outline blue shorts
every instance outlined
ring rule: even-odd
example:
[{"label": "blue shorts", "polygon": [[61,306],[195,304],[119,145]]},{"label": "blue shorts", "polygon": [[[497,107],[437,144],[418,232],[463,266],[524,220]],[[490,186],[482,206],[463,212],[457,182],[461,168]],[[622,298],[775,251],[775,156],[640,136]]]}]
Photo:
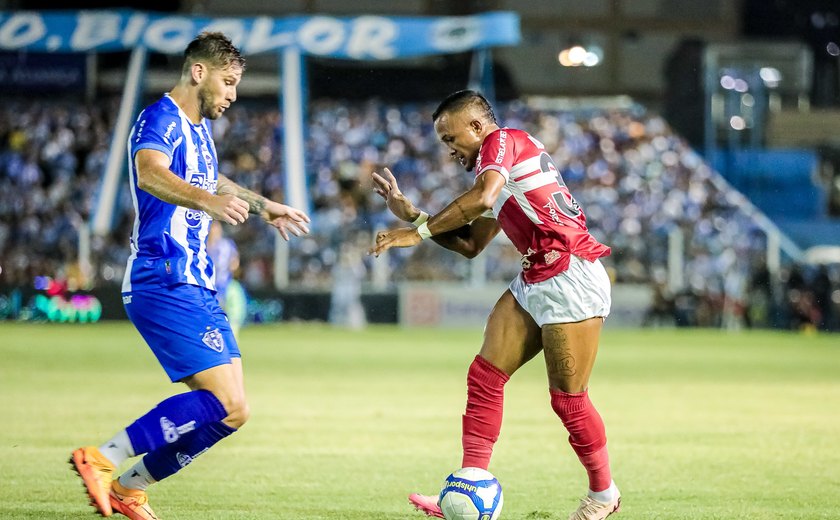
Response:
[{"label": "blue shorts", "polygon": [[242,357],[225,313],[218,304],[215,293],[205,288],[188,284],[181,284],[154,290],[146,290],[123,293],[123,302],[128,316],[149,346],[171,380],[175,382],[204,370],[231,362],[231,358]]}]

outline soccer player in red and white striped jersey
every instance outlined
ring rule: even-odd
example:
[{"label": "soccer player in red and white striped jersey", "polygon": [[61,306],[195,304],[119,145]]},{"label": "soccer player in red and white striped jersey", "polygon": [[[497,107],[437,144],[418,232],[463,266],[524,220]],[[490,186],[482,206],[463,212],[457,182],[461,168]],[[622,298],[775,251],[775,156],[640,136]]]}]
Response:
[{"label": "soccer player in red and white striped jersey", "polygon": [[[475,184],[433,217],[418,209],[401,193],[392,172],[373,173],[374,187],[397,217],[416,226],[380,232],[370,253],[377,255],[393,247],[412,247],[428,237],[442,246],[472,259],[503,229],[522,256],[522,270],[492,310],[486,326],[483,345],[469,368],[467,379],[468,398],[462,425],[463,467],[488,468],[493,448],[501,430],[504,386],[514,372],[542,351],[548,374],[551,406],[569,432],[569,441],[589,476],[589,491],[569,520],[600,520],[619,510],[620,493],[611,477],[604,424],[588,396],[589,379],[596,356],[602,324],[610,309],[610,280],[599,259],[611,253],[588,232],[584,213],[569,191],[543,145],[523,130],[499,127],[489,102],[476,91],[464,90],[448,96],[433,113],[434,127],[440,140],[467,171],[475,171]],[[436,497],[415,494],[408,497],[416,507],[431,516],[443,517]]]}]

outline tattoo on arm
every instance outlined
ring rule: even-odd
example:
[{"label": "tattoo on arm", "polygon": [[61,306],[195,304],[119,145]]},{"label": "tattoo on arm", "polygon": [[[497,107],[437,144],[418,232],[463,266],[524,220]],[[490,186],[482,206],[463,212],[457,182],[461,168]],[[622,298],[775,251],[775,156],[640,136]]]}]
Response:
[{"label": "tattoo on arm", "polygon": [[249,204],[249,213],[258,215],[266,208],[266,199],[262,196],[244,188],[240,188],[240,191],[235,195]]},{"label": "tattoo on arm", "polygon": [[219,175],[217,189],[217,193],[221,195],[228,194],[233,195],[247,202],[249,206],[249,213],[259,215],[265,209],[267,202],[266,198],[252,191],[242,187],[232,181],[225,176]]},{"label": "tattoo on arm", "polygon": [[468,224],[472,221],[467,216],[459,200],[456,199],[454,202],[455,206],[456,206],[460,213],[462,218],[466,224]]},{"label": "tattoo on arm", "polygon": [[220,174],[218,177],[217,188],[217,195],[223,195],[228,194],[235,195],[235,184],[226,177]]}]

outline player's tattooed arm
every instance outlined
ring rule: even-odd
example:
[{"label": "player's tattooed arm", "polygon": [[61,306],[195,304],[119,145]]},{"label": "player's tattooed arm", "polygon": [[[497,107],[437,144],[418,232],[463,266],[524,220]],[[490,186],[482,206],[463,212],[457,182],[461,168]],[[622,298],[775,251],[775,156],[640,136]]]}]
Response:
[{"label": "player's tattooed arm", "polygon": [[472,188],[457,198],[438,213],[429,219],[428,228],[433,237],[468,225],[491,209],[495,203],[505,183],[505,178],[498,171],[490,170],[476,177],[476,182]]},{"label": "player's tattooed arm", "polygon": [[303,211],[268,199],[237,184],[223,175],[218,176],[217,193],[223,195],[232,195],[248,204],[248,212],[259,216],[265,221],[277,229],[283,239],[288,241],[291,235],[300,236],[309,233],[308,225],[310,218]]},{"label": "player's tattooed arm", "polygon": [[463,226],[457,229],[432,236],[431,239],[439,245],[445,248],[460,254],[468,258],[473,258],[478,255],[495,236],[501,230],[495,219],[481,217],[474,220],[471,224]]},{"label": "player's tattooed arm", "polygon": [[245,201],[249,207],[249,213],[257,215],[261,215],[266,208],[268,202],[265,197],[243,187],[237,184],[221,174],[218,177],[217,194],[231,194]]},{"label": "player's tattooed arm", "polygon": [[[430,238],[443,247],[458,253],[468,258],[473,258],[479,254],[501,229],[495,219],[482,217],[494,204],[506,180],[500,172],[491,170],[477,177],[475,185],[448,205],[440,212],[431,217],[416,228],[403,228],[390,231],[382,231],[377,234],[375,246],[370,250],[370,254],[378,255],[393,247],[411,247],[424,238]],[[380,188],[376,191],[384,196]]]}]

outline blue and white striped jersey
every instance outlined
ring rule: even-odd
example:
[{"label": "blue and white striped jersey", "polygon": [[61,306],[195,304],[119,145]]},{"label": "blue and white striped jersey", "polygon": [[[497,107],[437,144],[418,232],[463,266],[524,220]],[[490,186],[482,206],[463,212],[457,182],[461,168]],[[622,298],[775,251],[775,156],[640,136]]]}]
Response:
[{"label": "blue and white striped jersey", "polygon": [[218,180],[218,162],[209,122],[205,117],[200,124],[193,124],[168,94],[141,112],[131,131],[128,141],[129,175],[135,217],[131,240],[131,250],[121,292],[153,289],[183,283],[195,285],[215,290],[215,279],[213,263],[207,253],[206,245],[211,219],[206,213],[165,202],[137,187],[137,174],[134,157],[140,149],[152,149],[165,153],[170,159],[170,170],[191,184],[215,194]]}]

